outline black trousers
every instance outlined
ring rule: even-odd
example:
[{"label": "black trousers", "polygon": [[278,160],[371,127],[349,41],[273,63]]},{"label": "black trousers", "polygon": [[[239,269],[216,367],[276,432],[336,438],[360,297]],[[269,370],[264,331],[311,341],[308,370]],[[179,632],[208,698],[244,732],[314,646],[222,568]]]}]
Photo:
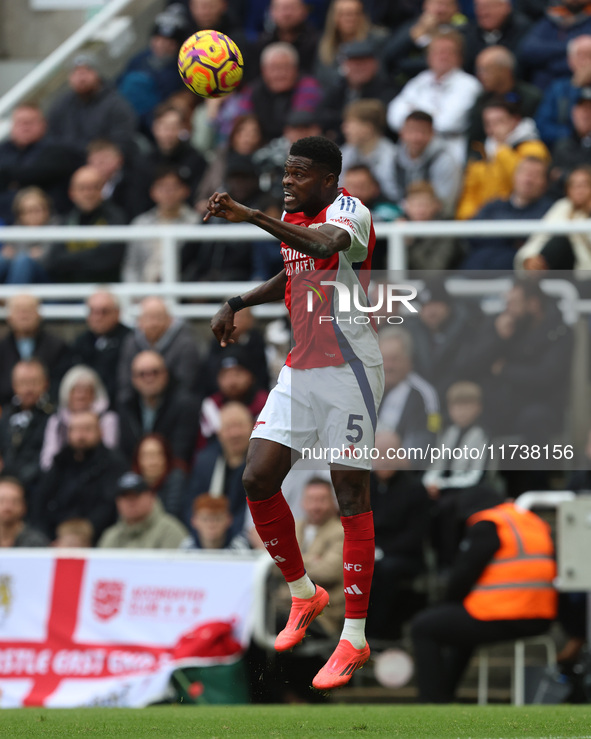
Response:
[{"label": "black trousers", "polygon": [[453,701],[456,689],[475,648],[482,645],[539,635],[547,631],[552,621],[545,619],[482,621],[473,618],[460,603],[444,603],[421,612],[414,620],[412,626],[412,636],[419,693],[419,701],[423,703],[445,703]]}]

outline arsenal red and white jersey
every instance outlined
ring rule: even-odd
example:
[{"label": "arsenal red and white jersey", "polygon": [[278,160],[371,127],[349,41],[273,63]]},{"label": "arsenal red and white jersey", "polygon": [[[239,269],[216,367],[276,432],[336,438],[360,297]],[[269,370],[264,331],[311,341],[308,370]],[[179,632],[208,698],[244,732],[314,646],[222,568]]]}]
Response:
[{"label": "arsenal red and white jersey", "polygon": [[[328,366],[337,366],[355,359],[370,367],[382,364],[375,328],[369,313],[359,308],[367,305],[367,291],[370,279],[371,258],[375,244],[375,234],[369,209],[358,199],[341,190],[335,201],[313,218],[307,217],[303,213],[283,214],[283,221],[315,229],[325,224],[331,224],[347,231],[351,237],[351,247],[326,259],[310,257],[282,243],[281,247],[287,278],[285,301],[291,316],[294,344],[286,363],[296,369],[306,369]],[[343,312],[339,296],[341,290],[350,296],[350,311]],[[327,285],[322,282],[335,282],[339,285]]]}]

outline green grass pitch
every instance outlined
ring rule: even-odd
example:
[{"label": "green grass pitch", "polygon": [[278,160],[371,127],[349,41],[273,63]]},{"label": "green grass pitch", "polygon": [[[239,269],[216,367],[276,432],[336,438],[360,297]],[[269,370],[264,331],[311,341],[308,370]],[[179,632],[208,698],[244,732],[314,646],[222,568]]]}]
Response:
[{"label": "green grass pitch", "polygon": [[68,738],[72,737],[144,739],[222,739],[226,737],[251,737],[279,739],[295,739],[345,737],[350,738],[387,737],[409,739],[591,739],[591,706],[532,706],[517,708],[506,706],[451,706],[361,705],[332,704],[320,706],[240,706],[176,707],[166,706],[135,710],[123,709],[83,709],[61,710],[35,709],[5,710],[0,712],[0,735],[5,739]]}]

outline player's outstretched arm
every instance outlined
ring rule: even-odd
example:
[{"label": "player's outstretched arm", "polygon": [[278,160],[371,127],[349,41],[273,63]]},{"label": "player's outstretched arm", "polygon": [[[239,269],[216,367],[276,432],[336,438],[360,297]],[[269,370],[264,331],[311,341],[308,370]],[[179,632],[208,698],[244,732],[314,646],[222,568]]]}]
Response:
[{"label": "player's outstretched arm", "polygon": [[287,277],[284,269],[277,275],[248,292],[243,296],[232,298],[224,304],[211,320],[212,331],[222,347],[234,342],[232,335],[235,329],[234,322],[234,316],[237,311],[243,308],[284,299]]},{"label": "player's outstretched arm", "polygon": [[215,192],[210,198],[207,205],[207,212],[204,218],[205,223],[213,216],[219,217],[233,223],[248,222],[256,225],[282,241],[287,245],[305,254],[317,258],[328,258],[337,252],[347,250],[351,243],[351,236],[347,231],[331,224],[326,224],[317,229],[311,229],[306,227],[288,223],[270,216],[258,210],[249,208],[235,201],[226,193]]}]

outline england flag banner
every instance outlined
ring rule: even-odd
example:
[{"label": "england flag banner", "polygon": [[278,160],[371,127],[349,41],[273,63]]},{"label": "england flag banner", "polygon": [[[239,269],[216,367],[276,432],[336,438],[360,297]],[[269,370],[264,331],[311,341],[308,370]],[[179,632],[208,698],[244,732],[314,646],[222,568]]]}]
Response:
[{"label": "england flag banner", "polygon": [[252,634],[257,583],[261,576],[261,558],[256,554],[165,552],[137,552],[81,550],[15,550],[3,552],[0,562],[0,708],[28,706],[67,707],[107,705],[141,707],[165,697],[172,672],[180,666],[230,663],[240,657]]}]

